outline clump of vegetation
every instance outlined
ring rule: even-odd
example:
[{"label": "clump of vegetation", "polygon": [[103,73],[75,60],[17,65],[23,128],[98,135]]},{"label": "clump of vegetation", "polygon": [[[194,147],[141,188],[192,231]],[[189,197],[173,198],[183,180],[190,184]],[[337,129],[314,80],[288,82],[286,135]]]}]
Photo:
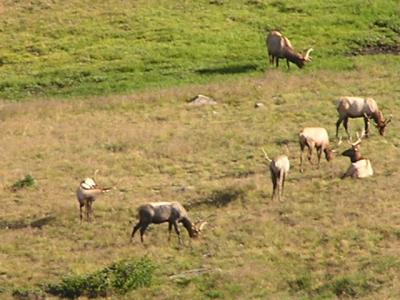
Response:
[{"label": "clump of vegetation", "polygon": [[12,295],[15,299],[24,300],[28,300],[33,299],[38,300],[45,299],[45,294],[41,289],[37,288],[28,288],[22,287],[24,288],[17,288],[13,290]]},{"label": "clump of vegetation", "polygon": [[149,286],[151,283],[153,272],[155,268],[152,262],[147,258],[143,258],[139,260],[124,260],[113,264],[97,272],[92,273],[88,275],[73,275],[65,277],[58,283],[47,284],[44,289],[47,293],[58,296],[68,298],[76,298],[84,295],[90,298],[100,297],[104,297],[113,293],[124,294],[140,287]]},{"label": "clump of vegetation", "polygon": [[12,192],[16,192],[17,191],[25,188],[34,186],[36,184],[36,180],[30,175],[26,175],[24,178],[17,181],[10,187],[10,189]]}]

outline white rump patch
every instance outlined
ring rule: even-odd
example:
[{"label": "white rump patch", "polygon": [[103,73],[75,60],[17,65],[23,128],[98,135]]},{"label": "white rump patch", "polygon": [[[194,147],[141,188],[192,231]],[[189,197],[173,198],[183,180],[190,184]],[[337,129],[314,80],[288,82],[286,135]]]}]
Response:
[{"label": "white rump patch", "polygon": [[96,187],[96,183],[95,183],[94,179],[90,178],[86,178],[81,184],[80,186],[85,189],[92,189]]}]

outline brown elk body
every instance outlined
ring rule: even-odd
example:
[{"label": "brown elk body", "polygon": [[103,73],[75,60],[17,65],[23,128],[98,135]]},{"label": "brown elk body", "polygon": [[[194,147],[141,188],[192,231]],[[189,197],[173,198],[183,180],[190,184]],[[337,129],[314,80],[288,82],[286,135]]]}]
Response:
[{"label": "brown elk body", "polygon": [[110,190],[110,188],[99,188],[93,178],[87,178],[81,182],[76,192],[77,197],[80,207],[80,220],[82,223],[83,217],[83,207],[85,207],[86,217],[87,221],[90,222],[93,216],[93,210],[92,205],[93,203],[99,195]]},{"label": "brown elk body", "polygon": [[391,118],[385,120],[383,114],[379,109],[377,104],[375,100],[371,98],[351,97],[341,97],[338,101],[337,106],[337,110],[339,114],[338,122],[337,120],[336,125],[336,137],[338,137],[339,128],[342,122],[346,131],[347,135],[350,136],[348,130],[348,118],[363,118],[365,126],[364,132],[366,137],[368,137],[369,131],[369,120],[373,119],[379,131],[380,135],[385,135],[386,126],[391,122]]},{"label": "brown elk body", "polygon": [[363,178],[367,177],[372,176],[374,172],[373,173],[372,165],[369,159],[365,158],[361,155],[361,149],[360,145],[362,140],[363,135],[360,137],[357,133],[358,139],[355,143],[350,143],[351,147],[343,152],[342,155],[350,158],[351,164],[345,173],[341,176],[341,180],[347,177],[358,178]]},{"label": "brown elk body", "polygon": [[269,158],[266,152],[262,149],[264,153],[266,160],[270,162],[269,167],[273,186],[273,190],[271,199],[273,200],[277,194],[277,196],[279,201],[282,199],[283,195],[285,181],[289,171],[290,167],[290,163],[288,157],[285,155],[280,155],[272,159]]},{"label": "brown elk body", "polygon": [[202,222],[198,225],[191,222],[185,209],[179,202],[155,202],[142,205],[138,208],[138,213],[139,221],[133,228],[131,236],[131,242],[136,232],[136,231],[140,229],[141,242],[144,242],[143,236],[147,228],[150,224],[159,224],[167,222],[169,223],[169,234],[168,241],[170,238],[171,231],[173,226],[177,235],[178,235],[179,243],[182,244],[182,241],[179,228],[177,223],[182,223],[191,238],[195,238],[198,237],[206,222]]},{"label": "brown elk body", "polygon": [[[329,139],[328,133],[325,128],[317,127],[305,127],[299,134],[299,141],[301,153],[300,154],[300,172],[303,172],[303,153],[306,146],[308,150],[307,158],[312,165],[312,152],[314,148],[317,150],[318,166],[319,169],[322,152],[324,151],[325,157],[328,162],[332,160],[336,151],[330,148]],[[338,144],[342,143],[340,140]]]},{"label": "brown elk body", "polygon": [[270,64],[274,64],[274,60],[277,68],[279,65],[279,59],[286,59],[288,69],[289,67],[289,62],[296,64],[300,68],[304,67],[304,65],[312,59],[309,55],[313,48],[308,49],[305,55],[302,54],[295,51],[288,38],[287,38],[277,31],[273,31],[268,34],[266,41],[268,52]]}]

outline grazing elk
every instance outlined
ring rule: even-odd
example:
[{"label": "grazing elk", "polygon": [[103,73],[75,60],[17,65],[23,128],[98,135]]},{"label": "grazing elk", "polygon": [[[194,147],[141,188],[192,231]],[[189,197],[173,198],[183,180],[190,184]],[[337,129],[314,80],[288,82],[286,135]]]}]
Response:
[{"label": "grazing elk", "polygon": [[386,127],[391,121],[391,117],[385,121],[383,114],[379,109],[377,104],[375,100],[371,98],[351,97],[341,97],[338,101],[337,106],[337,110],[339,114],[339,118],[336,124],[336,137],[338,137],[338,133],[340,125],[343,122],[344,127],[348,136],[350,136],[348,130],[348,118],[363,118],[365,125],[365,136],[368,137],[369,131],[369,122],[372,117],[379,131],[380,135],[384,135]]},{"label": "grazing elk", "polygon": [[273,184],[273,190],[271,199],[273,200],[277,193],[279,202],[283,196],[284,184],[290,168],[289,158],[285,155],[280,155],[274,158],[275,159],[270,159],[264,149],[262,147],[262,150],[266,159],[270,163],[269,167],[271,175],[271,179]]},{"label": "grazing elk", "polygon": [[94,179],[90,178],[87,178],[81,182],[76,192],[77,198],[79,202],[80,208],[80,220],[82,223],[83,215],[83,207],[85,207],[87,221],[90,222],[93,215],[92,203],[95,201],[96,197],[105,192],[109,191],[112,188],[102,188],[98,187]]},{"label": "grazing elk", "polygon": [[289,67],[289,62],[296,64],[301,69],[308,61],[309,63],[312,59],[309,53],[314,50],[312,48],[308,49],[305,55],[296,52],[292,46],[289,40],[278,31],[271,31],[268,35],[266,40],[269,58],[270,64],[274,64],[274,59],[276,63],[276,67],[278,67],[280,58],[286,59],[288,69]]},{"label": "grazing elk", "polygon": [[202,222],[198,225],[191,222],[185,209],[179,202],[156,202],[142,205],[138,208],[139,221],[133,228],[130,241],[131,239],[131,242],[137,230],[140,229],[141,242],[144,243],[143,236],[145,231],[150,224],[159,224],[167,222],[169,223],[169,235],[168,240],[170,240],[171,231],[173,225],[177,236],[178,234],[179,243],[182,244],[182,241],[179,228],[177,223],[182,223],[191,238],[195,238],[198,237],[206,222]]},{"label": "grazing elk", "polygon": [[351,164],[347,171],[341,176],[341,180],[347,177],[358,178],[363,178],[368,177],[373,175],[373,171],[371,163],[369,159],[365,158],[361,155],[360,146],[363,137],[365,133],[360,137],[358,133],[357,134],[358,140],[353,143],[349,142],[351,146],[351,148],[344,151],[342,155],[350,158]]},{"label": "grazing elk", "polygon": [[[308,149],[308,154],[307,158],[312,165],[311,156],[312,158],[312,151],[315,147],[317,151],[318,163],[318,167],[319,169],[322,152],[324,151],[325,157],[328,162],[332,160],[336,151],[330,148],[329,139],[328,133],[325,128],[317,127],[305,127],[299,134],[299,141],[301,153],[300,154],[300,172],[303,172],[303,152],[306,146]],[[338,147],[341,143],[341,138],[337,145]]]}]

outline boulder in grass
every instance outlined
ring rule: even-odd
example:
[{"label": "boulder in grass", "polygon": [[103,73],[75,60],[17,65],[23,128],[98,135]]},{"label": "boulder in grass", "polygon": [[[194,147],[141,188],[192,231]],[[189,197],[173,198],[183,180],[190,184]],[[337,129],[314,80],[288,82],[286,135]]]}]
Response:
[{"label": "boulder in grass", "polygon": [[211,105],[215,105],[218,103],[213,99],[209,97],[200,94],[190,100],[188,104],[188,105],[193,106]]}]

